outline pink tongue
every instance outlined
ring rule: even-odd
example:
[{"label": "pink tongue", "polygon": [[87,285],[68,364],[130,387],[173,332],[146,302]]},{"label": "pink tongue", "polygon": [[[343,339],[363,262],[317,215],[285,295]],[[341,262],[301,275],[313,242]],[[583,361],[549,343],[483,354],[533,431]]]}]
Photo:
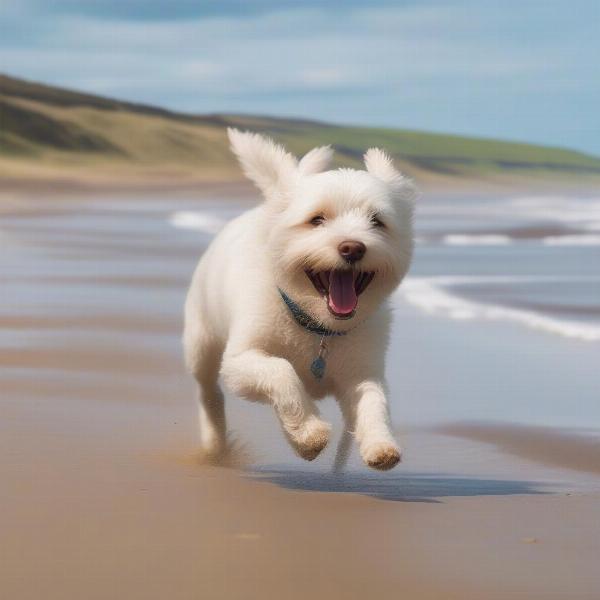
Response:
[{"label": "pink tongue", "polygon": [[334,270],[330,273],[329,282],[329,307],[337,314],[349,314],[356,308],[358,300],[355,289],[354,274],[352,271],[340,270]]}]

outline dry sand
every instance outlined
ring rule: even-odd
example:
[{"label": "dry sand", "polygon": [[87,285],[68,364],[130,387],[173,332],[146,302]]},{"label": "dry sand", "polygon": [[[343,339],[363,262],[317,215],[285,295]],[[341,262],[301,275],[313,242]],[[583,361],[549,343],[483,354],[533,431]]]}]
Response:
[{"label": "dry sand", "polygon": [[[440,481],[412,475],[410,462],[374,482],[394,482],[395,494],[378,494],[376,486],[351,474],[332,483],[353,493],[328,492],[316,463],[302,468],[321,491],[312,491],[285,469],[279,485],[261,480],[260,472],[201,466],[195,458],[196,438],[192,382],[182,371],[179,348],[179,311],[189,271],[206,238],[194,248],[175,231],[168,235],[153,222],[153,210],[112,211],[96,205],[80,210],[71,203],[47,206],[48,214],[33,211],[3,219],[0,232],[4,247],[0,276],[4,299],[0,308],[0,597],[12,600],[138,599],[331,598],[404,598],[411,600],[600,599],[600,493],[541,493],[525,484],[499,487],[496,495],[484,481],[471,480],[470,487],[444,476]],[[540,434],[523,443],[522,431],[456,427],[442,432],[498,444],[534,460],[598,472],[593,453],[581,461],[577,441],[565,435],[559,440]],[[280,433],[270,425],[251,428],[250,438],[273,435],[275,449],[282,445]],[[88,237],[88,228],[106,233],[106,239]],[[229,404],[233,418],[242,405]],[[405,491],[417,481],[417,493]]]}]

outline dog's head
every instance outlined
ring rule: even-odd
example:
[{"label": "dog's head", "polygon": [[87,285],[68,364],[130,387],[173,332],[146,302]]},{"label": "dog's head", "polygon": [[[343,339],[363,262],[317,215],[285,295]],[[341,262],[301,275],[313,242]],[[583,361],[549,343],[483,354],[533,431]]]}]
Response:
[{"label": "dog's head", "polygon": [[265,251],[271,259],[276,284],[306,311],[325,325],[337,329],[348,329],[371,313],[397,287],[409,268],[413,247],[412,224],[413,204],[416,192],[411,182],[397,171],[388,155],[378,149],[369,149],[364,156],[365,170],[342,169],[326,170],[333,155],[331,147],[320,147],[312,150],[299,161],[282,147],[259,135],[230,129],[228,133],[233,151],[237,156],[246,175],[259,187],[265,198]]}]

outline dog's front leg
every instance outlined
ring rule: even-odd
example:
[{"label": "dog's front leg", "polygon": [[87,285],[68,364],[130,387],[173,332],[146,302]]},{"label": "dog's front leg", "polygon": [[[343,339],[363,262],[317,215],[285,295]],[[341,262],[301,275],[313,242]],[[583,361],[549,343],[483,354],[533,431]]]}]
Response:
[{"label": "dog's front leg", "polygon": [[366,379],[349,385],[342,397],[342,408],[349,426],[354,432],[363,461],[369,466],[377,469],[384,470],[393,468],[401,459],[401,450],[393,436],[390,426],[389,408],[382,383],[373,379]]},{"label": "dog's front leg", "polygon": [[226,386],[233,392],[248,399],[266,401],[273,405],[286,435],[299,455],[306,460],[313,460],[327,444],[330,432],[330,425],[320,419],[314,402],[307,394],[303,384],[290,362],[282,358],[269,355],[261,351],[251,349],[236,353],[225,352],[221,369],[221,373]]}]

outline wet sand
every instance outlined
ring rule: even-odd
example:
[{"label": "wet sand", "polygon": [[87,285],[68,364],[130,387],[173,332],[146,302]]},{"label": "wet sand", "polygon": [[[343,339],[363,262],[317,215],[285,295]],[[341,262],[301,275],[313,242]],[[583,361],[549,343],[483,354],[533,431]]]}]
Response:
[{"label": "wet sand", "polygon": [[[576,433],[510,425],[417,423],[412,411],[394,406],[397,423],[407,413],[407,424],[400,427],[407,449],[405,463],[388,474],[369,472],[354,459],[345,475],[330,474],[334,443],[315,463],[304,463],[290,453],[268,408],[228,399],[228,415],[235,437],[251,457],[244,470],[202,466],[196,458],[194,386],[182,369],[180,351],[181,308],[189,275],[210,235],[170,228],[167,217],[174,211],[202,207],[228,215],[238,210],[209,194],[205,200],[183,196],[153,200],[134,198],[29,200],[25,212],[14,207],[0,219],[2,301],[0,308],[0,597],[13,599],[138,598],[369,598],[470,599],[600,598],[600,481],[595,442]],[[398,310],[405,341],[426,333],[444,353],[447,326],[419,317],[408,308]],[[486,349],[485,342],[470,328],[462,330],[463,362]],[[427,390],[426,374],[407,361],[412,373],[406,384],[401,371],[393,389]],[[437,360],[430,367],[453,390],[452,367]],[[511,346],[499,344],[494,359],[498,369],[511,358]],[[324,411],[340,430],[334,405],[326,402]],[[532,339],[529,331],[512,332],[519,343]],[[580,387],[594,384],[582,366]],[[393,356],[401,362],[401,349],[392,348]]]},{"label": "wet sand", "polygon": [[458,423],[438,427],[438,431],[443,434],[476,440],[495,445],[502,451],[542,463],[547,465],[556,466],[592,474],[600,474],[600,439],[597,435],[588,437],[571,432],[547,430],[548,428],[513,424],[494,424]]}]

